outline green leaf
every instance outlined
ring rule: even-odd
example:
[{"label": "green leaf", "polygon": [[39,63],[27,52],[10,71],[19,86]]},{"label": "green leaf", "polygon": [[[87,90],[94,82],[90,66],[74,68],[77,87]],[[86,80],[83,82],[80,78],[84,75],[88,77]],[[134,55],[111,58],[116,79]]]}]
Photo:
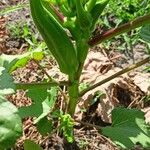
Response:
[{"label": "green leaf", "polygon": [[57,119],[63,115],[63,112],[61,110],[58,109],[54,110],[51,114],[52,118],[53,118]]},{"label": "green leaf", "polygon": [[0,67],[3,67],[7,69],[10,73],[18,68],[23,67],[27,64],[29,60],[36,59],[34,60],[39,60],[43,59],[44,55],[44,54],[39,47],[33,51],[31,51],[21,55],[10,55],[2,54],[0,57]]},{"label": "green leaf", "polygon": [[47,89],[45,88],[40,88],[34,87],[30,89],[28,89],[27,94],[28,97],[31,98],[32,102],[33,103],[29,106],[24,106],[19,108],[19,115],[22,117],[20,118],[25,118],[30,116],[31,117],[36,117],[40,116],[43,112],[43,108],[42,103],[47,97],[48,96],[47,93]]},{"label": "green leaf", "polygon": [[24,106],[19,108],[19,113],[22,118],[29,117],[29,116],[33,117],[37,117],[38,118],[34,121],[35,125],[39,120],[43,118],[50,112],[54,105],[57,97],[57,91],[58,93],[57,87],[52,87],[50,90],[46,88],[39,88],[35,87],[30,89],[29,89],[27,93],[27,96],[31,98],[32,102],[33,101],[31,106]]},{"label": "green leaf", "polygon": [[13,79],[5,68],[1,67],[0,68],[0,95],[2,95],[11,94],[15,92],[16,87],[14,83],[13,84]]},{"label": "green leaf", "polygon": [[73,128],[74,124],[73,120],[69,114],[64,114],[66,115],[61,115],[60,120],[60,130],[63,131],[63,134],[66,138],[68,142],[72,143],[74,139],[73,134]]},{"label": "green leaf", "polygon": [[0,149],[2,150],[8,148],[9,148],[15,144],[17,138],[19,138],[22,134],[22,127],[21,118],[19,117],[17,108],[11,103],[4,98],[5,97],[0,96]]},{"label": "green leaf", "polygon": [[88,83],[81,83],[79,86],[79,90],[80,92],[84,90],[90,86],[90,84]]},{"label": "green leaf", "polygon": [[43,111],[40,116],[37,116],[39,117],[35,120],[34,121],[35,124],[41,119],[48,115],[49,112],[50,114],[50,112],[53,108],[57,99],[58,89],[57,87],[52,87],[51,89],[46,92],[48,92],[48,96],[45,100],[45,102],[44,100],[42,104],[43,108]]},{"label": "green leaf", "polygon": [[16,85],[14,84],[13,79],[10,75],[10,73],[18,68],[23,67],[27,64],[29,60],[33,59],[36,60],[40,60],[44,57],[44,53],[40,50],[42,50],[41,47],[43,45],[39,46],[33,51],[29,52],[28,52],[24,54],[20,55],[6,55],[4,54],[0,55],[0,94],[7,95],[5,94],[10,94],[14,93],[16,89]]},{"label": "green leaf", "polygon": [[90,11],[93,20],[92,21],[92,27],[94,27],[100,16],[107,5],[109,1],[110,0],[97,0],[95,5],[91,11],[91,13]]},{"label": "green leaf", "polygon": [[37,144],[30,140],[25,140],[24,143],[23,147],[24,145],[24,150],[44,150],[40,147],[41,146]]},{"label": "green leaf", "polygon": [[139,143],[144,146],[142,147],[149,148],[150,146],[150,131],[148,125],[145,124],[144,115],[145,114],[141,111],[136,109],[117,108],[115,108],[112,112],[112,126],[110,127],[106,127],[102,128],[102,133],[107,136],[111,138],[115,143],[119,145],[123,148],[128,148],[126,149],[132,148],[136,145],[135,144]]},{"label": "green leaf", "polygon": [[150,24],[146,25],[141,28],[140,35],[143,40],[149,43],[150,43]]},{"label": "green leaf", "polygon": [[41,119],[37,124],[37,128],[41,135],[46,136],[46,135],[51,133],[53,129],[53,126],[52,121],[48,120],[47,117],[45,117]]},{"label": "green leaf", "polygon": [[4,8],[6,9],[2,9],[0,12],[0,16],[6,15],[7,14],[12,13],[18,10],[25,8],[29,6],[28,2],[27,4],[20,4],[13,6],[14,5]]},{"label": "green leaf", "polygon": [[35,87],[28,90],[27,92],[27,96],[31,98],[34,103],[40,103],[44,101],[47,97],[47,88],[37,88],[35,85]]}]

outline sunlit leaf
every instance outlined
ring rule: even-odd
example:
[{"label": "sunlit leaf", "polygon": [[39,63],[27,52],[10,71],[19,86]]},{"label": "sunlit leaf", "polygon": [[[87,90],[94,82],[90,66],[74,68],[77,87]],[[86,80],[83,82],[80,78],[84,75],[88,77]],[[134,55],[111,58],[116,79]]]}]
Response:
[{"label": "sunlit leaf", "polygon": [[136,145],[134,144],[140,143],[143,147],[148,148],[150,147],[150,132],[149,128],[150,128],[148,125],[146,125],[144,118],[144,114],[142,111],[135,109],[117,108],[115,108],[112,112],[112,126],[110,127],[106,127],[102,128],[102,133],[107,136],[111,138],[116,144],[121,146],[123,148],[130,149],[128,148],[132,148]]},{"label": "sunlit leaf", "polygon": [[21,55],[10,55],[2,54],[0,57],[0,67],[3,67],[7,69],[10,73],[18,68],[23,67],[27,64],[29,60],[36,59],[34,60],[39,60],[43,59],[44,55],[44,53],[40,50],[42,49],[37,48],[36,50],[29,52],[26,53]]},{"label": "sunlit leaf", "polygon": [[44,100],[42,104],[43,108],[43,114],[42,112],[40,116],[38,116],[38,118],[34,120],[34,123],[37,123],[40,119],[46,117],[44,116],[48,116],[46,115],[51,111],[54,106],[57,99],[58,90],[57,87],[53,87],[49,90],[48,91],[48,96],[46,100],[45,98],[45,102]]}]

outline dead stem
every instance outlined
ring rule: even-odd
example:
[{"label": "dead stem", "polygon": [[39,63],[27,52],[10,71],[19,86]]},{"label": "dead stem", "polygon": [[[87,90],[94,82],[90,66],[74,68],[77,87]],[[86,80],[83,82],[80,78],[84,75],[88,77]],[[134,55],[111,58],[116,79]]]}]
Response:
[{"label": "dead stem", "polygon": [[102,126],[101,128],[100,126],[88,123],[76,120],[73,120],[76,122],[81,124],[85,126],[96,128],[97,130],[101,130]]},{"label": "dead stem", "polygon": [[[100,126],[88,123],[76,120],[74,120],[74,121],[83,125],[87,127],[92,127],[100,131],[101,131],[102,127]],[[111,144],[115,146],[116,146],[115,143],[114,143],[108,138],[102,135],[99,135],[106,140]]]}]

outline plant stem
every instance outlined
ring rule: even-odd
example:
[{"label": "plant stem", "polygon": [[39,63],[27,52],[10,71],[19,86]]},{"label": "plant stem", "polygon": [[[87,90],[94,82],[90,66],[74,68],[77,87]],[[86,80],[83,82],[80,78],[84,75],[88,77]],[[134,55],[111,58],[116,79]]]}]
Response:
[{"label": "plant stem", "polygon": [[39,88],[43,88],[41,87],[46,88],[46,87],[49,88],[47,87],[60,86],[68,86],[69,84],[69,83],[65,81],[61,81],[57,83],[56,82],[52,82],[40,83],[15,83],[16,89],[23,89],[24,90],[29,89],[34,87]]},{"label": "plant stem", "polygon": [[128,67],[118,72],[103,80],[93,85],[82,91],[79,95],[81,97],[82,96],[89,91],[94,89],[99,86],[100,86],[105,83],[106,83],[111,80],[121,75],[130,71],[143,65],[144,64],[149,62],[150,61],[150,57],[148,57],[143,60]]},{"label": "plant stem", "polygon": [[95,36],[88,42],[90,46],[93,46],[105,41],[112,38],[116,36],[132,30],[133,29],[137,28],[145,24],[146,24],[150,23],[150,14],[147,14],[147,15],[140,17],[134,20],[120,26],[109,30],[105,32],[102,34],[97,35]]},{"label": "plant stem", "polygon": [[88,51],[89,47],[87,43],[87,39],[86,41],[83,37],[83,39],[80,40],[82,41],[78,40],[76,47],[77,45],[78,57],[79,64],[77,72],[72,76],[74,77],[70,77],[69,82],[70,80],[71,85],[69,87],[68,85],[69,98],[69,102],[67,110],[68,113],[73,117],[75,110],[79,97],[79,82],[82,71],[83,70],[84,62],[86,58]]},{"label": "plant stem", "polygon": [[78,69],[77,73],[76,73],[74,78],[73,76],[73,78],[69,80],[71,84],[71,85],[68,86],[69,99],[68,108],[67,106],[67,111],[71,116],[72,118],[75,112],[75,110],[79,97],[79,81],[82,71],[82,70],[84,63],[80,63]]},{"label": "plant stem", "polygon": [[69,87],[68,85],[69,100],[69,102],[67,110],[67,114],[68,112],[71,116],[72,118],[75,112],[75,109],[78,101],[79,95],[79,88],[78,90],[79,82],[77,81],[75,81],[73,82],[72,83]]}]

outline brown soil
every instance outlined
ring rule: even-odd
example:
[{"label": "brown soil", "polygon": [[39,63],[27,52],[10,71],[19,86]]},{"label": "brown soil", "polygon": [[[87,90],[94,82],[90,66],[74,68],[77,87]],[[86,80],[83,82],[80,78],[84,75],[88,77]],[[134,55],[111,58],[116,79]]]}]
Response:
[{"label": "brown soil", "polygon": [[[115,106],[122,105],[126,107],[134,107],[143,109],[149,106],[149,104],[145,104],[141,100],[144,96],[148,94],[150,87],[148,80],[150,76],[148,73],[142,73],[139,71],[143,70],[143,66],[133,72],[125,75],[114,80],[104,85],[93,90],[82,97],[82,101],[80,102],[76,111],[76,119],[82,121],[83,124],[76,124],[74,129],[75,143],[71,146],[66,143],[61,135],[57,132],[49,136],[43,136],[39,134],[36,128],[33,124],[33,118],[28,118],[23,121],[23,135],[17,142],[13,150],[23,150],[23,143],[25,139],[30,139],[41,145],[42,148],[46,150],[79,150],[119,150],[119,148],[114,145],[112,141],[106,137],[100,134],[100,132],[94,127],[88,127],[86,123],[102,126],[103,127],[107,125],[111,124],[111,118],[107,115]],[[125,66],[132,64],[132,59],[130,59],[123,54],[118,52],[114,50],[108,53],[105,50],[101,45],[91,50],[86,61],[85,65],[81,79],[82,82],[93,84],[120,70]],[[20,36],[22,35],[16,37],[11,35],[10,31],[8,30],[7,25],[10,24],[16,25],[18,22],[22,22],[22,26],[26,22],[28,22],[32,32],[34,34],[37,32],[34,27],[29,14],[29,9],[27,8],[9,14],[2,17],[0,17],[0,40],[0,53],[11,54],[21,54],[27,51],[29,46],[25,39]],[[31,61],[26,67],[17,70],[13,74],[15,81],[27,83],[32,82],[38,82],[43,80],[44,74],[40,68],[35,63]],[[20,90],[15,94],[8,97],[9,100],[18,107],[23,106],[29,106],[32,102],[26,95],[25,91]],[[58,71],[57,66],[54,65],[54,60],[49,60],[45,59],[44,61],[49,63],[47,69],[50,74],[56,71],[54,76],[58,79],[66,78]],[[136,45],[134,54],[137,61],[147,56],[146,55],[143,45]],[[6,8],[7,6],[16,5],[19,1],[11,0],[3,0],[0,4],[0,9]],[[99,98],[97,100],[94,104],[90,104],[94,96],[96,91],[102,91],[106,93],[106,95]],[[145,79],[142,83],[138,83],[138,79],[141,81],[140,77],[144,75]],[[80,109],[82,108],[86,108],[87,112],[81,112]],[[61,95],[58,99],[58,105],[61,100]],[[143,91],[142,85],[143,83],[146,87]],[[23,3],[27,1],[19,0]],[[37,37],[39,41],[41,37]]]}]

